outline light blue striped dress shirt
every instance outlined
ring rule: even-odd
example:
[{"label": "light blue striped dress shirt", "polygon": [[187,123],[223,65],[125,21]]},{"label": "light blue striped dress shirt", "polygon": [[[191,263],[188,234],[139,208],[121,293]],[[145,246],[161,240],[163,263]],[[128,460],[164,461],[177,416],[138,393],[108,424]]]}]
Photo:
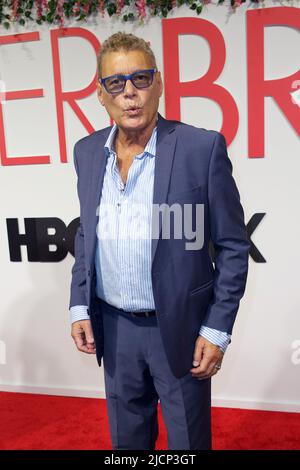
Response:
[{"label": "light blue striped dress shirt", "polygon": [[[96,278],[96,295],[115,307],[128,311],[155,310],[151,276],[151,223],[157,128],[155,127],[149,140],[143,152],[135,156],[129,169],[126,184],[122,180],[118,169],[117,158],[114,148],[114,140],[117,128],[114,124],[103,148],[107,158],[106,170],[104,176],[101,203],[99,207],[99,220],[97,230],[97,241],[95,258]],[[218,346],[224,353],[231,340],[231,335],[202,325],[199,334]],[[86,305],[78,305],[70,308],[70,322],[89,319]]]}]

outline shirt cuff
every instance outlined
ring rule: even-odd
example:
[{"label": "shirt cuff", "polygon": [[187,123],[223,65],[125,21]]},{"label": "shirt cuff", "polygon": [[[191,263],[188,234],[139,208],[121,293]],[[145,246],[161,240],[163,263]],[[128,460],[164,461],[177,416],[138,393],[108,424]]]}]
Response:
[{"label": "shirt cuff", "polygon": [[88,306],[84,305],[77,305],[72,307],[71,307],[69,311],[70,315],[70,322],[71,324],[77,321],[84,320],[90,320],[90,317],[88,313]]},{"label": "shirt cuff", "polygon": [[224,354],[226,350],[231,341],[231,335],[225,332],[224,332],[204,326],[202,326],[200,330],[199,334],[212,343],[216,345],[221,349]]}]

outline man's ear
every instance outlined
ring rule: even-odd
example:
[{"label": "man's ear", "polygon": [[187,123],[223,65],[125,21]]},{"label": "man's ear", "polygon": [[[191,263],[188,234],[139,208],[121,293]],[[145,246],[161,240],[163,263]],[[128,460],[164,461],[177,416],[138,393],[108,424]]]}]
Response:
[{"label": "man's ear", "polygon": [[97,93],[98,99],[102,106],[104,106],[103,93],[104,93],[102,85],[98,82],[97,85]]},{"label": "man's ear", "polygon": [[161,97],[163,93],[163,83],[161,75],[161,73],[159,70],[158,74],[158,78],[160,89],[160,93],[159,97]]}]

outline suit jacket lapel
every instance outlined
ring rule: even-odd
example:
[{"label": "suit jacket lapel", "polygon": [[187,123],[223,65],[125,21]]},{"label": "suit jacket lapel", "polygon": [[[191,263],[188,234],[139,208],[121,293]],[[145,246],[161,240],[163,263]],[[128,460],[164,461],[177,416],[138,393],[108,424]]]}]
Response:
[{"label": "suit jacket lapel", "polygon": [[[176,144],[176,133],[174,132],[175,128],[174,122],[164,119],[158,112],[157,135],[156,154],[154,180],[153,204],[161,204],[166,203],[174,155]],[[151,250],[152,266],[153,263],[158,242],[158,238],[152,238]],[[159,219],[159,235],[161,231],[161,216]]]},{"label": "suit jacket lapel", "polygon": [[89,213],[88,220],[90,221],[91,225],[89,232],[91,235],[91,241],[89,257],[89,265],[93,266],[96,243],[97,238],[96,234],[96,230],[99,217],[99,210],[100,196],[102,191],[104,176],[107,160],[104,149],[104,145],[107,139],[112,126],[99,135],[101,136],[95,140],[92,150],[93,157],[92,158],[92,174],[90,180],[90,187],[88,188],[89,194],[88,199],[88,209]]}]

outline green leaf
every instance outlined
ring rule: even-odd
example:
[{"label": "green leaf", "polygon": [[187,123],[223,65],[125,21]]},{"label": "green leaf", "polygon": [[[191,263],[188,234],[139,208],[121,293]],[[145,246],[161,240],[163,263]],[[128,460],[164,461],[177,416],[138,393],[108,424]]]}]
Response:
[{"label": "green leaf", "polygon": [[56,2],[53,0],[49,0],[48,5],[49,9],[51,10],[56,9]]},{"label": "green leaf", "polygon": [[109,3],[107,9],[108,7],[108,12],[110,16],[115,13],[116,13],[116,5],[113,3]]},{"label": "green leaf", "polygon": [[52,23],[53,21],[53,17],[52,13],[48,13],[46,16],[46,21]]},{"label": "green leaf", "polygon": [[86,19],[86,14],[85,13],[81,13],[81,14],[76,20],[76,21],[80,21],[84,19]]}]

